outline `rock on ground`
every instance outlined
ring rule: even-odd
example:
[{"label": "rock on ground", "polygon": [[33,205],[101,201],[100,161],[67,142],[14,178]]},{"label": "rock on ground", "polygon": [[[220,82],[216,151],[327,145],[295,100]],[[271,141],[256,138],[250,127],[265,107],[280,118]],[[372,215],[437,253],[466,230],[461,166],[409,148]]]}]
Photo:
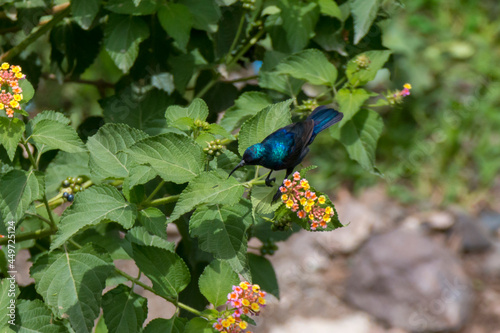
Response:
[{"label": "rock on ground", "polygon": [[381,187],[375,187],[366,190],[360,198],[354,198],[347,190],[343,189],[339,190],[335,204],[340,220],[346,227],[338,229],[333,232],[319,233],[315,234],[315,243],[325,250],[329,254],[348,254],[353,252],[361,246],[373,232],[378,232],[389,229],[394,221],[402,215],[402,210],[399,206],[388,200]]},{"label": "rock on ground", "polygon": [[478,220],[467,214],[462,212],[457,212],[457,220],[455,225],[452,230],[461,238],[462,250],[465,252],[479,252],[487,250],[492,246],[492,240],[490,235],[488,231],[484,225]]},{"label": "rock on ground", "polygon": [[472,304],[472,292],[469,281],[458,259],[446,248],[415,232],[398,229],[384,234],[373,236],[361,249],[355,258],[346,288],[346,299],[357,307],[390,324],[414,332],[433,332],[449,330],[457,330],[465,323]]},{"label": "rock on ground", "polygon": [[326,333],[330,332],[355,333],[371,333],[371,320],[367,315],[361,314],[355,314],[338,319],[332,319],[308,317],[307,318],[301,317],[293,317],[284,325],[273,327],[272,326],[268,333],[281,333],[318,332]]}]

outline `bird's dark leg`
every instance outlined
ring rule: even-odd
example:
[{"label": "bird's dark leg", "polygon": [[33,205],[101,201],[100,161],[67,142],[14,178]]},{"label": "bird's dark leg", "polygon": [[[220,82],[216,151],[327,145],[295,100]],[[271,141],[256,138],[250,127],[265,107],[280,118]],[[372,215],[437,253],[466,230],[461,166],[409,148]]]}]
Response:
[{"label": "bird's dark leg", "polygon": [[272,184],[272,182],[276,180],[276,178],[274,177],[270,179],[270,176],[273,171],[274,170],[271,170],[265,180],[265,182],[266,186],[270,187],[274,186]]},{"label": "bird's dark leg", "polygon": [[284,176],[284,180],[288,178],[288,177],[293,171],[294,167],[290,168],[287,168],[285,178]]},{"label": "bird's dark leg", "polygon": [[[273,197],[272,202],[274,202],[280,197],[281,193],[281,192],[278,188],[278,190]],[[292,168],[288,168],[286,171],[286,176],[285,174],[284,180],[288,178],[288,177],[293,171],[293,166]]]}]

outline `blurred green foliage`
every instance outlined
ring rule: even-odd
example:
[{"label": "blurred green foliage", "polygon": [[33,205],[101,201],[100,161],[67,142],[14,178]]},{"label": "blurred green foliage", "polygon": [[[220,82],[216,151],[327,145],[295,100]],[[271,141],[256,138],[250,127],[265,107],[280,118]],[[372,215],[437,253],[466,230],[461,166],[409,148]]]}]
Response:
[{"label": "blurred green foliage", "polygon": [[[386,125],[377,149],[377,166],[384,173],[391,193],[403,201],[427,200],[431,194],[435,205],[456,202],[471,203],[480,199],[488,200],[487,191],[492,186],[500,168],[500,113],[498,107],[500,103],[500,69],[497,64],[500,48],[499,38],[500,26],[500,4],[496,1],[434,1],[418,0],[404,3],[388,20],[379,21],[379,26],[382,30],[383,45],[393,51],[391,74],[391,83],[381,75],[371,84],[382,90],[388,83],[398,88],[408,81],[413,85],[412,94],[399,109],[379,109]],[[311,157],[315,164],[330,165],[328,174],[333,183],[329,187],[346,181],[356,189],[380,181],[354,163],[350,162],[342,149],[325,149],[327,138],[320,137],[312,148],[317,156]]]},{"label": "blurred green foliage", "polygon": [[[497,111],[500,69],[495,65],[500,51],[498,36],[500,24],[496,19],[500,13],[500,5],[495,1],[435,1],[419,0],[409,2],[383,1],[383,8],[369,34],[358,46],[338,41],[346,37],[339,33],[327,40],[321,32],[338,31],[335,20],[322,19],[317,24],[317,34],[314,41],[326,49],[339,54],[355,53],[352,48],[366,49],[387,48],[393,52],[389,62],[391,74],[390,81],[388,72],[379,73],[375,81],[370,83],[370,88],[382,92],[387,89],[398,89],[406,82],[413,84],[412,94],[399,109],[378,108],[386,126],[378,144],[376,165],[386,178],[381,178],[369,173],[354,161],[350,160],[344,148],[340,144],[332,145],[331,137],[325,135],[317,138],[308,160],[321,167],[309,177],[330,180],[319,189],[326,190],[345,184],[355,189],[386,181],[391,192],[404,202],[428,198],[430,193],[437,194],[438,204],[484,197],[484,191],[491,187],[500,167],[500,151],[499,140],[500,116]],[[123,83],[122,74],[108,54],[101,49],[94,62],[77,80],[65,79],[65,72],[53,64],[33,62],[34,55],[18,63],[33,77],[33,73],[52,72],[57,74],[42,81],[41,92],[35,96],[36,109],[54,109],[65,112],[76,126],[90,116],[101,115],[102,111],[96,100],[112,93],[114,84]],[[27,48],[26,54],[35,53],[41,59],[52,57],[43,38]],[[19,41],[2,40],[3,50]],[[139,78],[141,73],[131,68],[131,79]],[[204,36],[191,36],[193,45],[202,40]],[[153,55],[142,52],[138,57],[145,60]],[[162,55],[167,59],[171,51],[167,50]],[[81,84],[89,81],[99,84]],[[54,1],[56,5],[65,1]],[[34,8],[33,17],[38,16]]]}]

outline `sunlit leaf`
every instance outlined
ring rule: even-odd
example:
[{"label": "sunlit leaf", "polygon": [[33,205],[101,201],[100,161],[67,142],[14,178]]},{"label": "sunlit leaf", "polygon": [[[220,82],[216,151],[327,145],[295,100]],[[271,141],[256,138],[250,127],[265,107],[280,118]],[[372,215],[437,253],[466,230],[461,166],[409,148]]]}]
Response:
[{"label": "sunlit leaf", "polygon": [[208,301],[216,307],[225,304],[227,300],[227,296],[232,290],[232,285],[237,285],[240,281],[238,275],[234,272],[229,264],[219,260],[214,260],[210,265],[206,267],[199,279],[199,287],[202,294],[206,297]]},{"label": "sunlit leaf", "polygon": [[204,172],[190,182],[181,194],[177,203],[169,219],[169,222],[174,221],[184,214],[192,210],[197,206],[203,204],[224,204],[231,205],[236,203],[240,200],[245,188],[245,187],[232,177],[228,178],[228,174],[220,170]]}]

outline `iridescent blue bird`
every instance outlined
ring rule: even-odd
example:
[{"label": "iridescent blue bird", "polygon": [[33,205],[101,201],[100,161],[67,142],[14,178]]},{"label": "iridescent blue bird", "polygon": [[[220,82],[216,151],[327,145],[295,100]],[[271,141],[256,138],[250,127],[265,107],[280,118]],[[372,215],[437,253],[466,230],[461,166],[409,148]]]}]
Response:
[{"label": "iridescent blue bird", "polygon": [[286,169],[285,179],[292,173],[294,168],[300,163],[309,151],[308,147],[313,141],[318,133],[338,122],[343,118],[343,114],[333,109],[326,106],[319,106],[303,121],[291,124],[277,130],[269,135],[260,143],[255,144],[247,148],[244,153],[242,161],[232,170],[229,176],[236,170],[245,165],[261,165],[271,170],[265,180],[266,186],[271,186],[275,178],[270,179],[271,173],[276,170],[281,170]]}]

